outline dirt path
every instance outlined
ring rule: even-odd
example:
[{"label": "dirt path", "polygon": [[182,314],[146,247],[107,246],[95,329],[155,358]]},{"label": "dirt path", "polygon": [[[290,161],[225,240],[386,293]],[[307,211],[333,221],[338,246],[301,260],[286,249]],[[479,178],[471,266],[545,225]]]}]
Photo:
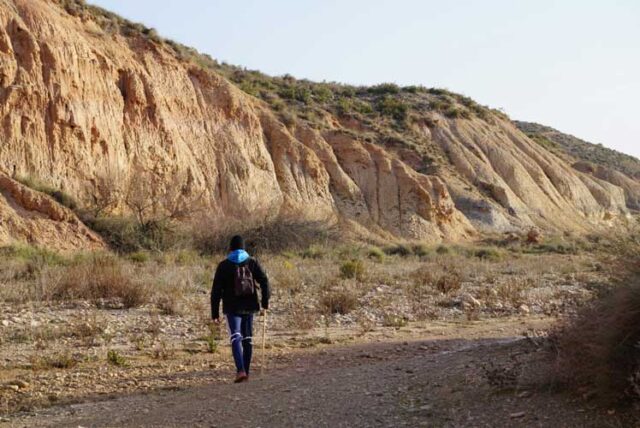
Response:
[{"label": "dirt path", "polygon": [[[258,427],[437,426],[474,426],[539,426],[543,427],[628,426],[621,416],[592,408],[586,403],[565,395],[551,393],[538,382],[530,382],[544,356],[528,341],[513,335],[514,330],[488,331],[482,337],[455,339],[450,338],[361,344],[343,347],[331,347],[297,354],[273,362],[263,378],[256,374],[249,383],[237,385],[215,381],[207,385],[180,390],[167,390],[144,395],[122,396],[110,401],[90,402],[49,409],[37,414],[25,415],[8,422],[6,426],[94,427],[137,426],[172,427]],[[501,393],[488,384],[483,367],[489,362],[507,365],[516,359],[526,372],[516,390]]]}]

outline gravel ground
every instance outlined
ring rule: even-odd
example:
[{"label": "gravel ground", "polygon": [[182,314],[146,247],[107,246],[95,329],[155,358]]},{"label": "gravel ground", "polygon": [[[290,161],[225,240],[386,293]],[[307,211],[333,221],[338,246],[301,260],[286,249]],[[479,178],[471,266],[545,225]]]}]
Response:
[{"label": "gravel ground", "polygon": [[[20,415],[0,425],[14,427],[137,427],[141,426],[158,427],[306,427],[384,426],[491,427],[509,426],[570,427],[632,426],[637,422],[632,415],[599,408],[571,395],[550,392],[540,375],[548,365],[548,353],[517,333],[538,328],[545,324],[545,320],[510,320],[492,323],[461,325],[407,332],[406,338],[398,335],[392,341],[379,337],[379,342],[360,343],[347,346],[327,346],[317,349],[293,352],[273,359],[262,377],[258,371],[248,383],[237,385],[213,375],[208,382],[205,371],[202,385],[135,395],[120,396],[111,400],[94,401],[52,408],[39,412]],[[496,366],[508,367],[516,360],[522,371],[512,388],[499,390],[488,382],[486,367],[490,361]]]}]

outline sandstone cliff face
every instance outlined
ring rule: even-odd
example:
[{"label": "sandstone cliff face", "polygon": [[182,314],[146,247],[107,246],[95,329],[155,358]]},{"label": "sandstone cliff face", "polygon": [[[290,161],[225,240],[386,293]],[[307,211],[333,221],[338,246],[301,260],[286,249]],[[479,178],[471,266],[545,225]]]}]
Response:
[{"label": "sandstone cliff face", "polygon": [[[122,194],[142,180],[150,198],[157,199],[178,188],[182,202],[202,206],[213,219],[223,222],[236,218],[248,223],[284,214],[331,222],[346,219],[365,230],[382,235],[433,241],[467,239],[479,230],[511,230],[534,225],[554,229],[585,230],[597,226],[605,218],[626,213],[623,190],[594,176],[575,171],[560,159],[540,148],[504,119],[496,117],[492,124],[476,120],[440,118],[436,127],[424,127],[424,144],[431,144],[446,153],[449,164],[435,176],[419,173],[420,157],[352,137],[338,120],[331,119],[322,131],[300,123],[284,125],[266,104],[244,93],[218,74],[179,59],[165,46],[146,39],[106,33],[88,18],[69,16],[56,2],[41,0],[0,0],[0,170],[35,176],[89,204],[94,200],[101,184],[108,183]],[[27,238],[6,220],[0,224],[1,242]],[[22,209],[4,210],[15,224],[32,219]],[[78,224],[72,238],[93,245],[94,239]],[[63,216],[58,222],[68,228],[75,220]],[[121,199],[114,210],[127,210]]]},{"label": "sandstone cliff face", "polygon": [[446,122],[433,132],[434,141],[439,144],[446,153],[456,171],[470,184],[466,190],[456,186],[455,193],[461,209],[481,228],[508,230],[515,226],[527,227],[536,226],[557,231],[566,230],[587,230],[602,224],[603,220],[618,216],[625,215],[627,211],[623,189],[608,182],[575,170],[570,165],[530,140],[509,123],[503,121],[491,126],[476,120]]},{"label": "sandstone cliff face", "polygon": [[64,250],[82,249],[100,249],[105,247],[101,239],[83,225],[71,211],[61,206],[51,198],[39,192],[34,191],[17,182],[4,174],[0,173],[0,246],[8,245],[17,240],[31,244]]}]

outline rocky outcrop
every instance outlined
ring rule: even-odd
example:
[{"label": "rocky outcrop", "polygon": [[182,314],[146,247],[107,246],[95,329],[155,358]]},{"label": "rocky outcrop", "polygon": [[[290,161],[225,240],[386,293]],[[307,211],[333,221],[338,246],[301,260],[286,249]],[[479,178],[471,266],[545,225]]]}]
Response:
[{"label": "rocky outcrop", "polygon": [[618,217],[627,213],[623,189],[605,181],[575,170],[568,164],[526,137],[507,121],[501,121],[491,125],[478,120],[442,121],[442,125],[432,130],[433,139],[447,155],[456,172],[465,180],[455,185],[455,180],[451,181],[453,193],[460,209],[469,217],[478,228],[489,230],[507,230],[516,228],[536,226],[557,231],[566,230],[588,230],[602,224],[603,220]]},{"label": "rocky outcrop", "polygon": [[572,166],[577,170],[607,182],[616,187],[623,189],[625,195],[627,206],[631,209],[636,210],[640,210],[640,181],[632,178],[621,172],[600,165],[596,165],[585,161],[577,162]]},{"label": "rocky outcrop", "polygon": [[[141,36],[127,36],[103,30],[90,17],[69,15],[57,2],[41,0],[0,0],[0,170],[36,177],[71,194],[85,204],[96,203],[105,184],[111,186],[118,197],[111,209],[116,212],[126,211],[125,197],[132,188],[154,202],[157,209],[167,208],[157,201],[179,198],[182,204],[201,207],[214,222],[240,221],[248,223],[285,215],[334,223],[344,221],[367,233],[428,241],[459,240],[473,236],[477,230],[510,230],[533,226],[556,229],[586,230],[625,212],[622,188],[571,168],[567,163],[533,143],[506,119],[496,116],[489,121],[435,117],[421,128],[422,142],[446,153],[447,164],[436,168],[424,168],[422,155],[410,148],[399,150],[382,142],[366,142],[352,134],[357,125],[331,116],[317,129],[298,121],[284,124],[270,106],[244,93],[220,75],[181,58],[165,44]],[[61,234],[74,232],[73,245],[93,245],[94,240],[69,212],[46,207],[46,198],[34,204],[5,190],[5,211],[12,207],[14,224],[24,224],[23,229],[3,221],[0,230],[4,240],[20,239],[49,243],[55,235],[44,231],[46,222],[29,228],[36,212]]]},{"label": "rocky outcrop", "polygon": [[0,172],[0,246],[11,244],[17,241],[64,250],[85,249],[97,249],[104,248],[103,241],[80,222],[73,212],[63,207],[51,198],[41,193],[28,188]]}]

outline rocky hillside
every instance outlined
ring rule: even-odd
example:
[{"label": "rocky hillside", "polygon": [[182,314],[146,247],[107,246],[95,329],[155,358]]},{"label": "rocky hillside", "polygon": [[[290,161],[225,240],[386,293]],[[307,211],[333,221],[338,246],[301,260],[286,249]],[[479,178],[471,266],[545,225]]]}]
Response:
[{"label": "rocky hillside", "polygon": [[516,121],[516,126],[529,137],[543,146],[566,159],[576,169],[612,183],[624,189],[628,207],[635,210],[640,210],[640,160],[632,156],[621,153],[598,144],[593,144],[543,125],[528,122]]},{"label": "rocky hillside", "polygon": [[[206,213],[212,224],[250,223],[283,216],[343,223],[358,234],[432,241],[468,239],[479,231],[510,231],[534,226],[551,230],[589,231],[628,214],[624,188],[615,180],[572,167],[566,160],[526,136],[503,114],[448,91],[384,84],[368,88],[297,80],[289,76],[272,77],[217,62],[175,42],[163,40],[152,30],[76,0],[0,0],[0,170],[15,177],[34,177],[73,196],[82,205],[107,215],[140,212],[187,218],[195,212]],[[11,239],[44,241],[7,227],[3,220],[0,231]],[[11,216],[19,220],[34,214],[20,206]],[[8,190],[0,188],[8,201]]]}]

